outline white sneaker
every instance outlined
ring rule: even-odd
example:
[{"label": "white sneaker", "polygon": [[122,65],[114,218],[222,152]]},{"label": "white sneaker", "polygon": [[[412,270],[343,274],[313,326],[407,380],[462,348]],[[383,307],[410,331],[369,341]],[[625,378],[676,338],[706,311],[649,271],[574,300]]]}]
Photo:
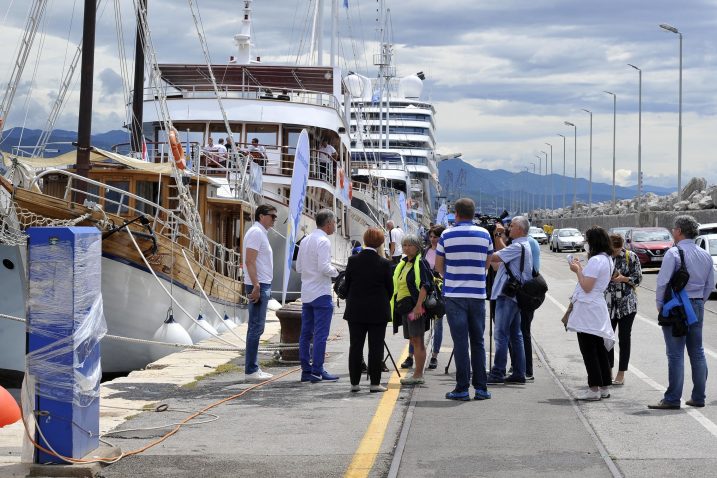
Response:
[{"label": "white sneaker", "polygon": [[386,392],[387,390],[387,388],[379,384],[380,385],[370,385],[370,393],[377,393]]},{"label": "white sneaker", "polygon": [[578,400],[593,401],[597,401],[601,400],[601,393],[599,389],[594,391],[589,388],[576,395],[576,399]]},{"label": "white sneaker", "polygon": [[600,387],[599,389],[601,397],[602,398],[610,398],[611,394],[610,393],[610,388],[608,387]]},{"label": "white sneaker", "polygon": [[245,374],[245,380],[267,380],[273,377],[273,375],[269,373],[265,372],[264,372],[260,369],[255,372],[251,374]]},{"label": "white sneaker", "polygon": [[356,384],[358,385],[351,385],[350,391],[353,392],[359,392],[361,388],[360,385]]}]

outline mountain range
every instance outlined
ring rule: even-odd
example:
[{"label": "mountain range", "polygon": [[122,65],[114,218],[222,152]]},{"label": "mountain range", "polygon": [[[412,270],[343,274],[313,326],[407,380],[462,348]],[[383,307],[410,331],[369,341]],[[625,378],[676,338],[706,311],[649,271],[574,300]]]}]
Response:
[{"label": "mountain range", "polygon": [[[15,153],[18,146],[22,146],[21,149],[27,152],[31,150],[37,143],[42,133],[42,130],[36,129],[29,129],[18,127],[4,131],[0,140],[0,150]],[[57,129],[51,133],[46,152],[48,157],[62,154],[75,149],[75,147],[72,143],[77,141],[77,132]],[[91,144],[96,147],[107,150],[111,150],[112,146],[129,142],[129,135],[127,131],[119,130],[114,130],[103,133],[91,135]]]},{"label": "mountain range", "polygon": [[[541,175],[524,171],[517,173],[500,169],[492,170],[475,167],[459,158],[441,161],[438,165],[439,175],[442,191],[441,195],[451,201],[463,196],[473,197],[482,212],[491,214],[504,209],[513,210],[517,209],[524,210],[535,208],[557,208],[572,205],[575,190],[577,201],[587,203],[589,195],[589,180],[578,177],[576,183],[572,177],[564,178],[559,174]],[[612,184],[593,182],[592,187],[592,203],[608,201],[612,200]],[[616,199],[626,199],[634,197],[637,193],[637,185],[625,187],[616,185],[615,192]],[[674,188],[643,185],[643,193],[651,192],[661,196],[674,192]]]}]

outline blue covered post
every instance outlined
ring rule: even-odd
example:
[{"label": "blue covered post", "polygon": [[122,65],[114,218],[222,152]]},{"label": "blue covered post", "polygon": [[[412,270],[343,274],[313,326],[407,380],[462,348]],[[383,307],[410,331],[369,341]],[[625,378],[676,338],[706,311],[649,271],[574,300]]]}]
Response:
[{"label": "blue covered post", "polygon": [[101,371],[99,342],[107,331],[102,308],[101,285],[101,233],[94,227],[48,227],[29,229],[28,276],[29,287],[27,321],[28,342],[27,359],[27,378],[29,387],[34,393],[34,403],[36,426],[34,439],[38,444],[54,453],[35,450],[35,463],[67,463],[53,454],[74,458],[81,458],[99,446],[99,396]]}]

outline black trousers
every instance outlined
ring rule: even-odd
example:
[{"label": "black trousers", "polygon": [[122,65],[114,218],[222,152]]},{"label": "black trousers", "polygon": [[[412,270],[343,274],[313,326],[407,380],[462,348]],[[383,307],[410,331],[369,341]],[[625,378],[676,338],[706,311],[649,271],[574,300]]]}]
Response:
[{"label": "black trousers", "polygon": [[[631,345],[631,331],[636,314],[635,312],[619,319],[612,319],[611,322],[613,330],[618,330],[619,356],[619,371],[627,371],[630,357]],[[612,369],[614,366],[614,348],[609,351],[609,364]]]},{"label": "black trousers", "polygon": [[363,358],[363,350],[367,335],[368,337],[368,368],[371,385],[380,385],[383,356],[383,351],[386,328],[386,324],[372,324],[349,322],[350,345],[349,350],[349,369],[350,381],[352,385],[358,385],[362,376],[361,365]]},{"label": "black trousers", "polygon": [[[525,370],[526,376],[533,376],[533,360],[531,334],[531,326],[534,315],[534,311],[527,311],[521,310],[521,331],[523,338],[525,357]],[[513,352],[510,342],[509,345],[509,351],[511,359],[511,366],[513,362]]]},{"label": "black trousers", "polygon": [[603,338],[590,334],[578,332],[577,336],[580,349],[588,376],[588,385],[591,387],[603,387],[611,385],[611,369],[609,363],[608,352],[604,345]]}]

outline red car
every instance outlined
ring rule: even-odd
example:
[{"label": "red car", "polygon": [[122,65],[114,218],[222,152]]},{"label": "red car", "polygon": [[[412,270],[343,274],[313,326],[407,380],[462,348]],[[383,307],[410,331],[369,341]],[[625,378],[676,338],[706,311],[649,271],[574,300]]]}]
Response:
[{"label": "red car", "polygon": [[642,267],[659,267],[668,249],[673,246],[674,242],[669,230],[661,227],[644,227],[642,228],[632,228],[626,233],[625,242],[625,247],[638,255]]}]

